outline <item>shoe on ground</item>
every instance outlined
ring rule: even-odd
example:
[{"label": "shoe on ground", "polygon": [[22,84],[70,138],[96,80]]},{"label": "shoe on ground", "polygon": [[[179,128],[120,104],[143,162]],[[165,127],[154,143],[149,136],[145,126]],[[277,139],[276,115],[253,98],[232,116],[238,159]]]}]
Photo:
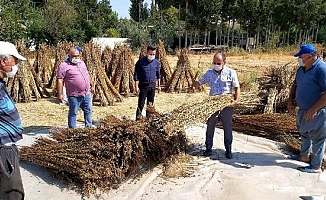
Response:
[{"label": "shoe on ground", "polygon": [[233,156],[232,152],[226,152],[225,155],[227,159],[232,159],[233,157]]},{"label": "shoe on ground", "polygon": [[313,173],[321,173],[322,172],[321,169],[317,169],[317,171],[315,168],[314,170],[312,166],[308,166],[306,167],[298,167],[298,170],[302,171],[300,172]]},{"label": "shoe on ground", "polygon": [[205,153],[204,151],[203,156],[208,156],[212,155],[212,150],[210,149],[206,150],[205,149]]}]

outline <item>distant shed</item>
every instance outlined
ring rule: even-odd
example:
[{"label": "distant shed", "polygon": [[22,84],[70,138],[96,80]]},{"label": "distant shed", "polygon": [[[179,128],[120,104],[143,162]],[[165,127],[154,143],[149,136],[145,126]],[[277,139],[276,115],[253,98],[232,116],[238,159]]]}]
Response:
[{"label": "distant shed", "polygon": [[113,50],[116,44],[128,44],[128,38],[110,38],[106,37],[104,38],[92,38],[92,42],[99,45],[100,47],[101,45],[101,52],[103,51],[106,46],[108,46]]}]

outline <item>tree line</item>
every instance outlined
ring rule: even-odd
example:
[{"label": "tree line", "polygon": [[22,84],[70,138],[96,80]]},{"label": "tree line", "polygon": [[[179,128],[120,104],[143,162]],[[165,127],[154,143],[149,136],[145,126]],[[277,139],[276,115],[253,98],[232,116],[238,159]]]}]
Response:
[{"label": "tree line", "polygon": [[[326,21],[325,17],[326,7],[326,0],[152,0],[149,4],[141,0],[130,0],[131,4],[129,9],[130,19],[119,18],[118,14],[113,11],[109,0],[0,0],[0,39],[13,42],[23,38],[27,45],[45,43],[52,45],[64,40],[81,43],[89,42],[94,37],[125,37],[130,39],[130,44],[133,49],[139,49],[143,43],[152,44],[162,40],[168,50],[186,47],[195,44],[210,45],[226,45],[230,47],[237,46],[247,48],[249,44],[255,47],[270,48],[308,42],[326,43]],[[250,44],[247,42],[251,39]]]}]

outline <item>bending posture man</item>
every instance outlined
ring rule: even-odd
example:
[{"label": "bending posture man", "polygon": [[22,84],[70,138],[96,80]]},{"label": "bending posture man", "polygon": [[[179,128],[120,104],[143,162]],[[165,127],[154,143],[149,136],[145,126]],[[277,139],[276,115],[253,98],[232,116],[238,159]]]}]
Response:
[{"label": "bending posture man", "polygon": [[24,191],[20,172],[19,163],[20,158],[18,149],[15,144],[18,140],[22,139],[23,129],[20,116],[16,107],[9,93],[3,78],[13,78],[18,70],[18,64],[19,60],[25,60],[27,59],[18,53],[16,47],[12,43],[0,41],[0,115],[0,200],[20,200],[24,199]]},{"label": "bending posture man", "polygon": [[69,49],[68,57],[65,61],[60,64],[57,71],[57,97],[59,102],[63,102],[63,83],[66,88],[66,92],[68,99],[69,106],[68,121],[68,128],[77,128],[77,117],[78,109],[81,108],[84,113],[85,127],[92,127],[92,97],[91,93],[94,93],[95,91],[85,63],[80,59],[80,52],[76,47]]},{"label": "bending posture man", "polygon": [[214,55],[212,64],[213,68],[209,70],[201,77],[199,81],[195,82],[195,88],[197,88],[202,84],[208,83],[210,90],[209,96],[227,94],[231,94],[234,88],[234,101],[227,107],[220,111],[220,110],[217,111],[210,116],[207,121],[206,139],[205,143],[206,149],[203,156],[210,156],[212,153],[213,140],[216,124],[219,119],[222,123],[224,132],[224,138],[225,154],[226,158],[231,159],[233,155],[232,154],[232,143],[233,139],[232,130],[232,123],[233,107],[238,101],[240,94],[240,87],[237,76],[236,71],[226,66],[226,55],[222,52]]},{"label": "bending posture man", "polygon": [[136,91],[138,86],[139,90],[139,93],[138,104],[136,112],[136,120],[139,120],[141,118],[141,114],[147,97],[147,105],[151,104],[154,105],[154,99],[155,95],[156,83],[157,82],[158,91],[160,91],[160,65],[159,60],[155,59],[156,49],[155,47],[149,46],[147,48],[147,53],[145,57],[141,58],[136,62],[135,66],[134,75],[134,79],[136,82]]},{"label": "bending posture man", "polygon": [[321,167],[325,149],[326,131],[326,63],[318,58],[316,52],[315,47],[311,44],[305,44],[300,47],[300,51],[293,56],[298,57],[299,68],[297,71],[295,79],[290,91],[288,102],[288,110],[292,112],[294,109],[294,101],[296,100],[299,108],[296,121],[297,128],[301,136],[301,146],[300,155],[295,155],[289,156],[289,158],[309,163],[311,165],[304,167],[299,167],[298,169],[303,172],[314,173],[321,172]]}]

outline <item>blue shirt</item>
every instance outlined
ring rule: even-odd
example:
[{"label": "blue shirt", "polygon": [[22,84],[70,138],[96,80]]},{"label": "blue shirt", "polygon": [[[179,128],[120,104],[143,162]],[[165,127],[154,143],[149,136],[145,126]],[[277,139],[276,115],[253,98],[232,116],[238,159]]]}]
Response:
[{"label": "blue shirt", "polygon": [[319,99],[326,90],[326,63],[319,59],[318,59],[313,63],[312,67],[305,72],[304,67],[300,67],[297,71],[295,79],[295,83],[297,84],[296,93],[296,100],[298,104],[299,109],[308,109],[312,107]]},{"label": "blue shirt", "polygon": [[157,79],[160,79],[160,64],[158,60],[156,59],[155,59],[151,62],[148,61],[146,56],[137,61],[135,65],[134,78],[135,81],[139,81],[139,83],[155,83]]},{"label": "blue shirt", "polygon": [[5,145],[6,143],[10,143],[15,142],[21,139],[22,139],[23,128],[22,126],[21,119],[19,115],[18,111],[13,101],[8,92],[6,85],[6,84],[0,77],[0,143],[1,145]]},{"label": "blue shirt", "polygon": [[209,95],[211,96],[225,94],[231,94],[232,92],[232,88],[236,87],[240,87],[240,86],[236,72],[236,71],[226,66],[224,66],[223,71],[222,69],[221,74],[218,73],[213,69],[208,70],[200,79],[199,82],[201,84],[209,83],[208,84],[210,88],[210,92]]}]

